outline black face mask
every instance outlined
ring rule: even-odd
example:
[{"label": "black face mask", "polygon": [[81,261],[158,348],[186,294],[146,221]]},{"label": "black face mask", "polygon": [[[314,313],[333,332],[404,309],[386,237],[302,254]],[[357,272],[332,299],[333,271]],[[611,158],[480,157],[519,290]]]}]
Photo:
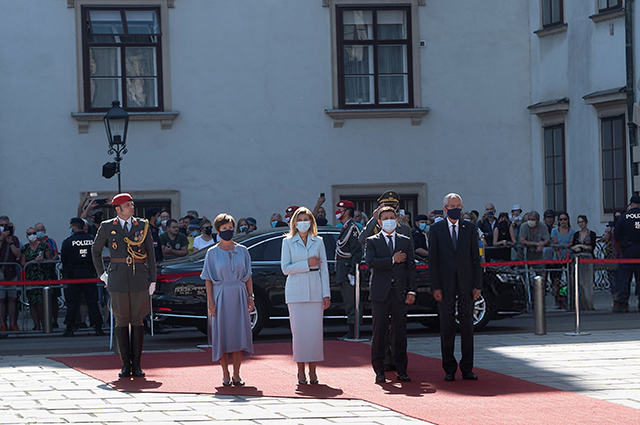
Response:
[{"label": "black face mask", "polygon": [[218,233],[221,239],[228,241],[232,239],[234,234],[234,231],[232,230],[224,230],[226,231],[221,231]]},{"label": "black face mask", "polygon": [[499,228],[502,233],[507,232],[509,228],[509,224],[507,221],[503,221],[499,223]]},{"label": "black face mask", "polygon": [[204,234],[208,236],[212,234],[212,228],[204,228],[203,231]]}]

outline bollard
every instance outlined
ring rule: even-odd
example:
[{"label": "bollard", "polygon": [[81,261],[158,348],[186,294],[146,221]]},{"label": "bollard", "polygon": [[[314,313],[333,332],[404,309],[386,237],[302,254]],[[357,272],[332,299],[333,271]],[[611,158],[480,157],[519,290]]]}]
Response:
[{"label": "bollard", "polygon": [[534,288],[533,292],[534,304],[534,313],[535,331],[535,335],[546,335],[546,323],[545,300],[545,284],[544,279],[540,276],[536,276],[534,279]]},{"label": "bollard", "polygon": [[44,333],[52,333],[52,298],[52,290],[49,286],[43,287],[43,327]]},{"label": "bollard", "polygon": [[575,305],[575,331],[565,333],[565,335],[570,336],[575,336],[590,335],[590,332],[580,332],[580,318],[579,285],[579,259],[580,258],[576,257],[574,263],[574,279],[575,287],[574,289],[575,293],[574,297]]}]

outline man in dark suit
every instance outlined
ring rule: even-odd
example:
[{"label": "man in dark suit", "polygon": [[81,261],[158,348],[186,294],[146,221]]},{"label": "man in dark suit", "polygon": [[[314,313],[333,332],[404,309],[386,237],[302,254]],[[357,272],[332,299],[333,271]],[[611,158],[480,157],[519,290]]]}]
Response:
[{"label": "man in dark suit", "polygon": [[[123,193],[115,196],[112,201],[117,214],[116,218],[104,221],[100,224],[92,249],[93,263],[100,278],[106,283],[111,299],[115,321],[114,332],[122,364],[121,377],[145,377],[140,365],[143,341],[143,318],[150,313],[150,295],[155,291],[156,267],[153,241],[148,222],[143,219],[133,217],[134,209],[133,200],[129,194]],[[105,246],[110,250],[111,262],[106,273],[102,258],[102,251]]]},{"label": "man in dark suit", "polygon": [[472,380],[479,379],[473,372],[473,320],[474,300],[480,296],[482,285],[482,271],[480,266],[477,229],[475,225],[459,218],[463,207],[461,198],[458,194],[450,193],[444,197],[444,208],[447,218],[431,226],[429,237],[429,276],[434,298],[439,304],[442,361],[446,381],[454,381],[458,365],[454,355],[456,302],[458,306],[458,317],[460,324],[462,356],[460,364],[463,379]]},{"label": "man in dark suit", "polygon": [[395,231],[397,226],[395,210],[391,207],[386,207],[380,210],[379,221],[382,231],[377,234],[366,239],[365,250],[365,261],[371,269],[370,292],[372,303],[373,329],[371,354],[373,368],[376,374],[375,383],[386,383],[384,364],[385,354],[385,335],[389,326],[389,315],[391,319],[394,351],[394,360],[398,381],[408,382],[412,379],[407,375],[407,349],[406,320],[407,306],[415,302],[415,294],[413,290],[415,279],[414,254],[410,238]]}]

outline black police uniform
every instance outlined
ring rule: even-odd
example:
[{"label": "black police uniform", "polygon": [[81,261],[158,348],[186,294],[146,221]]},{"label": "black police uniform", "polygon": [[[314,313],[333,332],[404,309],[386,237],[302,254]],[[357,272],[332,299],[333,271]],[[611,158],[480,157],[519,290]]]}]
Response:
[{"label": "black police uniform", "polygon": [[160,243],[159,236],[159,229],[155,226],[151,224],[151,221],[149,221],[149,232],[152,236],[155,256],[156,262],[163,261],[163,256],[162,247]]},{"label": "black police uniform", "polygon": [[[632,259],[636,259],[640,258],[640,208],[632,208],[618,218],[614,232],[615,239],[621,242],[622,258]],[[617,277],[612,288],[612,293],[614,304],[614,309],[621,311],[627,311],[630,292],[630,287],[631,277],[635,274],[636,282],[636,296],[639,292],[640,280],[640,264],[621,264],[618,270]]]},{"label": "black police uniform", "polygon": [[360,232],[352,218],[345,223],[336,243],[336,283],[341,284],[341,289],[347,321],[351,328],[355,323],[355,288],[350,284],[349,275],[355,275],[355,269],[362,260],[363,251],[362,246],[358,239]]},{"label": "black police uniform", "polygon": [[[91,250],[94,240],[92,236],[83,231],[78,231],[64,241],[61,250],[61,258],[63,269],[63,274],[65,279],[72,279],[95,278],[97,277],[91,254]],[[65,332],[65,336],[70,336],[74,327],[79,308],[80,295],[83,294],[87,304],[91,324],[96,330],[96,334],[102,334],[102,326],[103,322],[98,305],[98,289],[96,283],[81,283],[77,284],[69,284],[64,288],[67,307],[67,312],[64,323],[67,325],[69,332]]]}]

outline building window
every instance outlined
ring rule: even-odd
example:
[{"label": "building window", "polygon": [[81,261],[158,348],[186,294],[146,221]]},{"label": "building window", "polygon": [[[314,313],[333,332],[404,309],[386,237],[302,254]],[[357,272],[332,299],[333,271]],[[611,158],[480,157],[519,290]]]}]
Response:
[{"label": "building window", "polygon": [[563,23],[563,0],[542,0],[542,20],[543,28],[545,28],[559,25]]},{"label": "building window", "polygon": [[544,127],[544,149],[545,171],[545,190],[546,208],[556,211],[566,211],[565,159],[564,136],[564,124],[560,124],[547,127]]},{"label": "building window", "polygon": [[613,117],[601,119],[602,159],[603,195],[604,213],[610,213],[622,210],[626,207],[627,191],[627,184],[625,138],[625,119],[624,115]]},{"label": "building window", "polygon": [[109,110],[112,100],[119,100],[124,108],[129,111],[163,111],[162,80],[162,62],[160,8],[136,8],[82,7],[83,39],[84,108],[86,112],[99,112]]},{"label": "building window", "polygon": [[387,108],[402,108],[413,107],[412,53],[410,7],[382,6],[380,7],[338,7],[336,19],[338,54],[339,107],[346,109]]},{"label": "building window", "polygon": [[[355,195],[351,194],[349,195],[345,195],[340,197],[341,200],[349,200],[353,202],[355,206],[355,209],[365,213],[369,219],[372,218],[372,212],[378,208],[379,204],[377,200],[380,196],[380,194],[361,195]],[[403,210],[405,214],[410,216],[412,220],[410,226],[413,227],[413,220],[418,214],[418,193],[399,193],[400,201],[398,211]]]},{"label": "building window", "polygon": [[599,11],[600,13],[609,11],[622,9],[622,0],[598,0]]}]

